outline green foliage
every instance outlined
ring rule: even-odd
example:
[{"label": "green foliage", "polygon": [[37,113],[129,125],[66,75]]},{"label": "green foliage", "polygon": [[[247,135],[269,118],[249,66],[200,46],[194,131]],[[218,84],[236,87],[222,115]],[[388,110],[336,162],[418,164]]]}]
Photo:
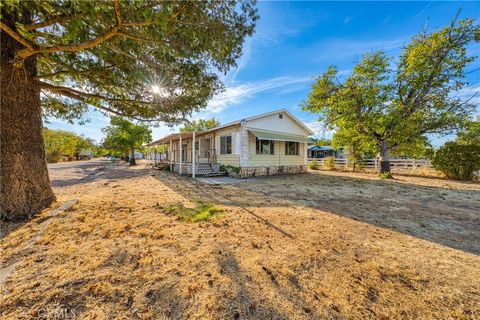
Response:
[{"label": "green foliage", "polygon": [[338,140],[344,142],[355,141],[344,145],[369,152],[372,148],[376,153],[380,152],[382,158],[388,161],[389,153],[397,151],[404,154],[414,145],[417,154],[428,149],[426,135],[448,133],[458,128],[475,109],[475,105],[456,97],[453,93],[464,87],[463,75],[465,66],[474,60],[475,56],[467,56],[466,48],[474,39],[474,34],[480,30],[480,25],[472,19],[458,21],[454,20],[450,25],[429,34],[426,30],[414,36],[401,55],[395,69],[392,69],[391,58],[380,51],[366,53],[355,67],[351,75],[340,82],[336,67],[331,66],[324,74],[320,75],[312,86],[312,90],[303,106],[303,110],[319,114],[319,121],[326,123],[337,132],[333,140],[333,144],[339,146]]},{"label": "green foliage", "polygon": [[331,146],[332,144],[332,140],[328,139],[320,138],[322,139],[318,139],[315,141],[315,145],[318,146]]},{"label": "green foliage", "polygon": [[144,144],[152,141],[151,130],[148,126],[140,124],[135,124],[121,117],[115,116],[117,117],[111,117],[110,125],[102,129],[106,136],[103,142],[103,147],[107,150],[114,152],[118,152],[124,155],[128,154],[130,151],[131,158],[133,158],[135,149],[141,148]]},{"label": "green foliage", "polygon": [[464,123],[460,131],[459,131],[457,140],[462,143],[471,143],[475,144],[480,145],[480,117],[477,117],[476,121],[468,121]]},{"label": "green foliage", "polygon": [[317,160],[313,159],[309,164],[309,168],[313,170],[318,170],[319,168],[319,166]]},{"label": "green foliage", "polygon": [[117,117],[111,117],[110,125],[102,129],[106,136],[104,143],[105,146],[111,146],[112,150],[118,149],[122,151],[129,151],[133,148],[140,148],[145,143],[151,142],[152,139],[151,134],[151,130],[148,126],[141,124],[135,124],[121,117],[115,116]]},{"label": "green foliage", "polygon": [[174,215],[180,220],[186,222],[196,222],[209,221],[223,213],[223,210],[218,208],[214,204],[197,201],[195,208],[188,208],[181,204],[172,205],[167,208],[167,213]]},{"label": "green foliage", "polygon": [[98,148],[93,140],[69,131],[48,129],[44,127],[43,131],[44,145],[47,161],[48,162],[58,162],[62,157],[66,157],[71,160],[77,158],[82,150],[90,150],[95,153],[97,152]]},{"label": "green foliage", "polygon": [[220,165],[220,171],[223,172],[233,172],[237,174],[241,173],[240,172],[240,167],[229,165]]},{"label": "green foliage", "polygon": [[60,117],[71,121],[82,117],[91,105],[102,111],[137,119],[144,119],[174,123],[181,121],[187,114],[205,107],[209,99],[223,88],[217,74],[227,72],[241,55],[244,39],[253,33],[257,16],[254,0],[236,1],[89,1],[81,0],[59,1],[52,0],[38,1],[22,1],[8,0],[1,2],[1,18],[24,44],[25,48],[16,52],[15,64],[20,68],[26,58],[36,56],[37,63],[38,84],[42,91],[42,103],[44,115]]},{"label": "green foliage", "polygon": [[447,178],[458,180],[472,180],[474,177],[474,173],[480,170],[480,144],[470,143],[462,143],[458,141],[447,142],[447,143],[436,151],[435,155],[432,161],[432,164],[435,169],[444,173]]},{"label": "green foliage", "polygon": [[329,156],[325,158],[323,164],[324,169],[330,170],[334,170],[335,168],[335,162],[336,158],[332,156]]},{"label": "green foliage", "polygon": [[205,119],[200,119],[197,121],[193,121],[189,123],[180,129],[180,132],[196,132],[205,131],[216,127],[220,125],[220,122],[214,118],[210,118],[212,119],[203,120]]},{"label": "green foliage", "polygon": [[379,177],[384,180],[390,179],[394,179],[394,178],[391,172],[383,172],[379,174]]}]

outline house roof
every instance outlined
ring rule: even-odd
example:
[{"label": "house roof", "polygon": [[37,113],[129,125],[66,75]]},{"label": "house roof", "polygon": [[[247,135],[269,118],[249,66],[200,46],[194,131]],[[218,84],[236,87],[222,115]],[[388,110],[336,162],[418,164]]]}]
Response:
[{"label": "house roof", "polygon": [[[244,121],[249,121],[257,119],[279,113],[283,113],[287,115],[299,125],[307,132],[311,135],[315,133],[303,123],[290,112],[284,108],[281,109],[275,110],[270,112],[245,118],[218,126],[214,128],[204,131],[196,132],[196,136],[200,136],[217,130],[236,125],[240,125]],[[192,132],[187,132],[185,133],[173,133],[152,142],[146,145],[147,147],[151,147],[165,143],[171,140],[177,141],[181,136],[182,139],[191,138],[193,134]],[[303,138],[302,141],[299,141],[300,137],[295,135],[287,134],[282,134],[290,137],[286,141],[307,142],[307,138]],[[276,134],[280,134],[282,133],[274,133]],[[295,138],[295,140],[291,140],[291,139]],[[274,138],[269,140],[275,140]],[[248,130],[252,131],[251,129]]]},{"label": "house roof", "polygon": [[273,111],[257,115],[248,117],[240,120],[235,121],[210,129],[210,131],[220,129],[234,125],[236,125],[240,124],[244,121],[249,121],[279,113],[281,112],[286,114],[291,118],[304,129],[311,135],[315,133],[302,122],[286,109],[282,108],[283,109],[278,109]]},{"label": "house roof", "polygon": [[333,150],[335,149],[331,146],[312,146],[308,147],[308,150],[315,151],[328,151]]},{"label": "house roof", "polygon": [[292,134],[274,132],[266,131],[255,129],[248,129],[251,133],[259,139],[264,140],[282,141],[299,142],[303,143],[307,142],[308,139],[306,137]]}]

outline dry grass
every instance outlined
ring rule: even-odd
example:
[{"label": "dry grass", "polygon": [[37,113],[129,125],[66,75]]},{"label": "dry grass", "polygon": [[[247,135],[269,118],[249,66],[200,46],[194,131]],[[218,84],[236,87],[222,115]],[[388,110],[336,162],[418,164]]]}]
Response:
[{"label": "dry grass", "polygon": [[[3,266],[19,260],[19,267],[3,288],[0,301],[1,319],[40,318],[47,310],[74,314],[79,319],[342,319],[372,318],[399,319],[474,319],[480,316],[480,258],[471,252],[478,249],[478,243],[462,250],[440,244],[427,225],[425,241],[403,229],[405,221],[386,220],[393,226],[387,228],[372,220],[381,212],[369,201],[359,201],[356,188],[347,189],[348,181],[337,173],[276,177],[254,180],[234,186],[210,186],[166,173],[111,166],[99,179],[56,189],[61,201],[80,196],[80,202],[73,209],[51,222],[35,246],[29,251],[22,251],[22,244],[34,235],[36,228],[35,219],[11,232],[1,242]],[[389,192],[399,192],[399,202],[408,199],[415,203],[420,195],[411,180],[392,183],[363,179],[369,193],[375,192],[390,196]],[[453,191],[444,197],[456,205],[462,200],[457,219],[467,225],[473,222],[468,210],[477,210],[478,187],[463,191],[451,186]],[[198,203],[208,203],[223,213],[208,222],[189,223],[179,220],[175,214],[189,208],[195,212],[205,212]],[[340,194],[362,207],[361,214],[342,206],[345,216],[318,203],[326,203],[335,208],[334,198]],[[433,201],[425,203],[417,215],[432,214],[438,210]],[[474,236],[467,227],[458,232],[460,221],[452,231],[464,239]]]}]

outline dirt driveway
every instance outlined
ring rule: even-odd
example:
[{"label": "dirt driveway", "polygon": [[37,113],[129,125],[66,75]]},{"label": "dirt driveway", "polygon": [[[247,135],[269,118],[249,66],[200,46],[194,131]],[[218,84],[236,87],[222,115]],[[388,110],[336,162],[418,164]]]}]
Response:
[{"label": "dirt driveway", "polygon": [[[2,289],[0,309],[4,318],[28,318],[49,310],[62,310],[83,319],[345,319],[372,318],[419,319],[446,318],[475,319],[480,317],[479,222],[480,185],[456,183],[433,179],[405,178],[386,182],[367,175],[351,175],[329,172],[259,178],[231,185],[212,185],[168,173],[96,161],[88,171],[77,172],[80,176],[67,178],[75,168],[54,171],[51,178],[60,202],[79,197],[78,204],[51,222],[34,246],[27,250],[22,246],[35,235],[42,215],[6,235],[0,243],[2,250],[2,267],[18,263],[17,269]],[[209,202],[224,210],[220,216],[208,222],[190,223],[178,220],[170,211],[172,205],[194,206],[196,202]]]}]

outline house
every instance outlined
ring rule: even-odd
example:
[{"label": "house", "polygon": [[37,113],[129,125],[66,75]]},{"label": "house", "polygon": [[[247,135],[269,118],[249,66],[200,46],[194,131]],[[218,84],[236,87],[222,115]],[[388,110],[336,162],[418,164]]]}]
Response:
[{"label": "house", "polygon": [[309,146],[308,147],[308,158],[311,159],[319,159],[331,156],[335,157],[338,159],[345,159],[346,157],[346,153],[345,149],[341,147],[341,148],[336,149],[331,146],[323,146],[311,145]]},{"label": "house", "polygon": [[205,174],[220,173],[220,165],[229,166],[242,178],[246,177],[291,172],[301,172],[306,171],[307,159],[307,148],[308,136],[314,133],[293,115],[285,109],[281,109],[232,122],[206,131],[171,134],[146,145],[150,148],[161,148],[162,154],[159,159],[170,166],[171,170],[183,174]]}]

